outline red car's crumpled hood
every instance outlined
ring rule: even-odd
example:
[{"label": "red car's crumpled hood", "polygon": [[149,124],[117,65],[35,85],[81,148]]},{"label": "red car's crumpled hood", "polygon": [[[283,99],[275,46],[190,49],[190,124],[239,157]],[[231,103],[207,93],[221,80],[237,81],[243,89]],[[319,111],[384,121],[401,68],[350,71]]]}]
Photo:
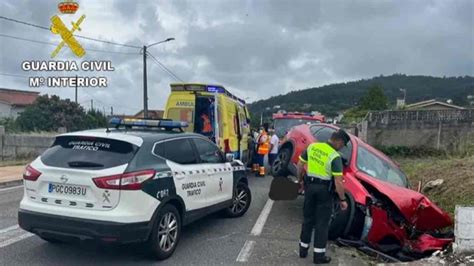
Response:
[{"label": "red car's crumpled hood", "polygon": [[427,231],[429,230],[440,229],[452,225],[452,221],[451,217],[422,194],[416,191],[402,187],[397,186],[390,183],[375,179],[361,172],[357,172],[357,178],[367,183],[389,198],[400,211],[411,225],[413,225],[419,230]]}]

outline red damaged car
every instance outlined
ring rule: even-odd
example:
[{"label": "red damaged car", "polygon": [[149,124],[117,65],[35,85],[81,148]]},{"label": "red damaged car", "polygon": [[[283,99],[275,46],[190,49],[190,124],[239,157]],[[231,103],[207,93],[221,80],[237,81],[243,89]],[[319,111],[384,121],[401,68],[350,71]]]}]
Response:
[{"label": "red damaged car", "polygon": [[[409,184],[406,176],[395,163],[382,153],[364,142],[355,136],[350,135],[351,141],[340,152],[344,165],[344,184],[349,205],[348,209],[344,211],[336,210],[331,221],[330,238],[334,239],[339,238],[361,240],[369,246],[392,256],[407,258],[407,254],[416,255],[425,255],[436,250],[441,250],[453,241],[452,233],[443,233],[445,228],[452,225],[451,217],[422,194],[409,188]],[[299,156],[310,143],[317,141],[327,141],[331,134],[339,128],[332,125],[325,124],[298,125],[289,131],[280,147],[277,158],[272,166],[272,175],[277,176],[296,175],[296,167]]]}]

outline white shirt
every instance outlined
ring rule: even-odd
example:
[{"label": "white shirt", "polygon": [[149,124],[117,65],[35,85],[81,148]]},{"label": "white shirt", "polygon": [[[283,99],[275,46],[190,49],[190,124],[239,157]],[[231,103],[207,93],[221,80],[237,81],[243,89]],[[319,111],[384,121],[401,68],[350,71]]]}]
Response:
[{"label": "white shirt", "polygon": [[270,142],[271,145],[273,145],[272,148],[273,149],[269,152],[272,154],[277,154],[278,152],[279,139],[277,135],[275,134],[273,135],[272,136]]}]

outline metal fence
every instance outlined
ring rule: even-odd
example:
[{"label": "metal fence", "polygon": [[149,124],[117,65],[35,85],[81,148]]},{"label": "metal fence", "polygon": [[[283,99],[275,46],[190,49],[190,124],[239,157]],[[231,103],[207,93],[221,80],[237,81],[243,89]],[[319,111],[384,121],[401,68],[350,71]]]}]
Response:
[{"label": "metal fence", "polygon": [[369,112],[366,117],[366,120],[370,122],[376,122],[387,123],[401,121],[474,121],[474,113],[473,109],[467,109],[465,110],[421,110],[399,111],[389,111]]}]

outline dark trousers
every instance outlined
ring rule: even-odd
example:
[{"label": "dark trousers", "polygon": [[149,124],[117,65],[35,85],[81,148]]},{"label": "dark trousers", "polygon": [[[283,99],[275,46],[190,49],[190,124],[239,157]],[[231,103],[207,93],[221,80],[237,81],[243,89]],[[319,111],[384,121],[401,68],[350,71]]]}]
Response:
[{"label": "dark trousers", "polygon": [[272,167],[273,163],[275,160],[277,156],[277,154],[275,153],[273,154],[272,153],[268,154],[268,156],[269,166]]},{"label": "dark trousers", "polygon": [[303,211],[304,221],[303,221],[300,239],[302,243],[309,244],[311,240],[311,234],[314,227],[314,248],[321,249],[325,249],[327,244],[328,236],[329,223],[332,212],[333,204],[333,194],[329,190],[329,184],[324,184],[320,183],[314,184],[305,184],[305,195]]},{"label": "dark trousers", "polygon": [[257,164],[261,167],[265,166],[264,165],[264,160],[265,154],[258,154],[257,152],[256,156],[257,154],[256,160],[256,164]]}]

